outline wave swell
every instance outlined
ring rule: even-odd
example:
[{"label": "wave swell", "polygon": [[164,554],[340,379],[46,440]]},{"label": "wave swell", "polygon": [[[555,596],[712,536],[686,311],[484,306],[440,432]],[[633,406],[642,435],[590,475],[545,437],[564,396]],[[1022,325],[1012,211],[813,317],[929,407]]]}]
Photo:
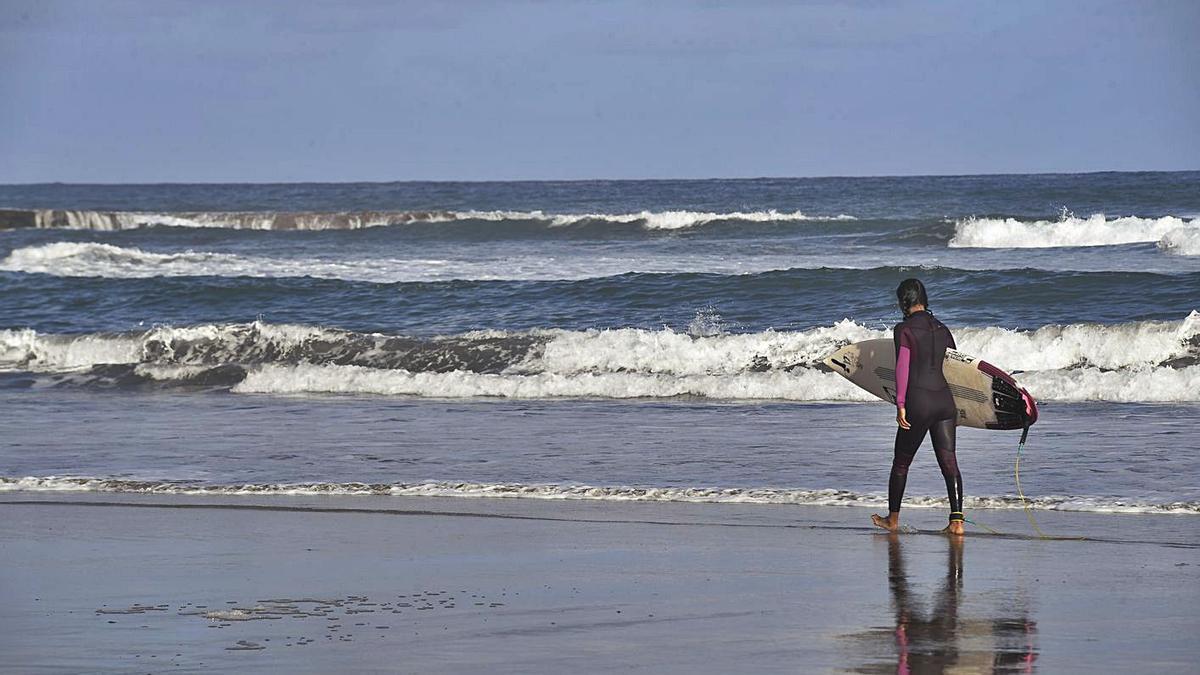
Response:
[{"label": "wave swell", "polygon": [[[85,492],[228,496],[261,495],[318,496],[340,495],[353,496],[481,498],[644,502],[675,502],[770,505],[881,507],[887,504],[886,494],[830,489],[793,489],[766,487],[736,488],[676,486],[672,487],[604,486],[543,484],[444,482],[396,483],[270,483],[227,485],[209,485],[172,481],[145,481],[88,477],[48,477],[0,477],[0,492]],[[1172,502],[1164,503],[1106,498],[1066,496],[1045,496],[1027,499],[1029,506],[1038,510],[1157,514],[1200,514],[1200,502]],[[1025,504],[1014,496],[977,496],[966,498],[966,506],[976,509],[1020,509]],[[946,508],[946,498],[912,496],[905,499],[906,506],[922,508]]]},{"label": "wave swell", "polygon": [[[30,330],[0,330],[0,371],[35,374],[34,385],[72,386],[193,385],[227,387],[238,393],[336,393],[432,397],[583,398],[650,398],[695,397],[735,400],[870,401],[872,397],[822,366],[820,360],[843,344],[890,335],[848,320],[808,330],[727,334],[710,321],[696,321],[689,332],[645,329],[484,331],[429,338],[360,333],[311,326],[263,323],[160,327],[135,333],[43,334]],[[1194,311],[1181,321],[1148,321],[1114,325],[1088,324],[1050,325],[1033,331],[965,327],[954,330],[960,348],[1013,372],[1041,400],[1070,401],[1184,402],[1200,400],[1200,312]]]}]

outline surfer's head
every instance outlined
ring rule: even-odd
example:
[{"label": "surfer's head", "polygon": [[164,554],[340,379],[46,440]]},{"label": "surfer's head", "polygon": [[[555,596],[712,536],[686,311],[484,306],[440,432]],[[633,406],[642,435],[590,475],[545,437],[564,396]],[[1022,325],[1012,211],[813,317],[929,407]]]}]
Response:
[{"label": "surfer's head", "polygon": [[905,316],[908,316],[912,307],[917,306],[928,307],[928,300],[926,290],[923,284],[919,279],[913,278],[908,278],[901,282],[896,290],[896,294],[899,305]]}]

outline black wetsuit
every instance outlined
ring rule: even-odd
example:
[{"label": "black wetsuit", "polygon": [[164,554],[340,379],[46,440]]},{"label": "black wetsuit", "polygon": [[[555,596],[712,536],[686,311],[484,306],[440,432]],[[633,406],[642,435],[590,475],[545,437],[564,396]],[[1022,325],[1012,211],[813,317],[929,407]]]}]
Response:
[{"label": "black wetsuit", "polygon": [[[889,512],[899,512],[909,467],[927,432],[931,437],[936,457],[946,483],[951,510],[951,519],[962,519],[962,481],[955,455],[955,437],[957,409],[942,370],[946,349],[955,347],[955,342],[949,330],[927,310],[913,313],[894,328],[894,339],[898,360],[903,346],[909,350],[907,389],[903,402],[910,429],[899,428],[895,439],[894,456],[889,482]],[[898,381],[898,390],[903,391],[904,385]]]}]

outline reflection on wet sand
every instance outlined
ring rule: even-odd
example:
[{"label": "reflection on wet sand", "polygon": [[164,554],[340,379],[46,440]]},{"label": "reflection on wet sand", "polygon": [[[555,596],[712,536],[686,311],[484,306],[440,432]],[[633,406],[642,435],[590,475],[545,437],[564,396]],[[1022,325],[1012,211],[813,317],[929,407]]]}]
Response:
[{"label": "reflection on wet sand", "polygon": [[959,615],[963,595],[964,543],[962,539],[948,538],[946,576],[928,604],[912,588],[906,568],[900,536],[892,534],[888,539],[889,566],[888,581],[895,614],[895,627],[875,629],[849,636],[857,652],[868,659],[868,663],[852,670],[863,673],[936,674],[945,673],[1030,673],[1034,671],[1037,654],[1035,622],[1027,615],[1028,608],[1020,605],[1010,610],[1016,617],[975,618]]}]

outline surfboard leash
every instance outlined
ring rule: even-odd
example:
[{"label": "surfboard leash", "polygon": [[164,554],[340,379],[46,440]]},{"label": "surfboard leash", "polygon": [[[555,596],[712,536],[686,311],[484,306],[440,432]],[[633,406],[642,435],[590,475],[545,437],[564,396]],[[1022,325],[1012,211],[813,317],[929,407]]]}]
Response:
[{"label": "surfboard leash", "polygon": [[1014,480],[1018,494],[1028,519],[1040,539],[1049,540],[1067,540],[1082,541],[1087,539],[1087,537],[1078,536],[1048,535],[1041,530],[1034,516],[1031,508],[1022,490],[1019,471],[1022,451],[1026,442],[1030,426],[1025,426],[1018,444],[1014,469]]},{"label": "surfboard leash", "polygon": [[1027,517],[1033,528],[1040,538],[1047,539],[1051,538],[1041,530],[1023,493],[1020,481],[1019,469],[1020,467],[1021,454],[1026,442],[1029,430],[1029,426],[1025,426],[1022,431],[1022,435],[1017,447],[1016,459],[1014,466],[1014,479],[1019,498],[1022,504]]},{"label": "surfboard leash", "polygon": [[[1021,439],[1018,444],[1014,469],[1014,479],[1019,498],[1029,521],[1039,539],[1050,540],[1086,540],[1086,537],[1074,536],[1049,535],[1042,531],[1024,494],[1021,486],[1019,474],[1021,455],[1028,437],[1029,427],[1025,426],[1022,431]],[[994,535],[1003,535],[1004,533],[969,518],[964,518],[965,522],[979,527]]]},{"label": "surfboard leash", "polygon": [[[1033,516],[1020,487],[1019,472],[1020,455],[1028,436],[1029,426],[1024,426],[1018,446],[1016,463],[1014,472],[1018,494],[1025,509],[1026,514],[1030,521],[1034,529],[1038,534],[1040,538],[1052,538],[1043,533],[1038,526]],[[964,517],[964,521],[971,524],[979,527],[994,535],[1004,535],[1004,533],[972,519]]]},{"label": "surfboard leash", "polygon": [[1003,535],[1004,533],[994,529],[988,526],[971,519],[964,516],[964,521],[971,524],[981,528],[992,534],[997,535]]}]

